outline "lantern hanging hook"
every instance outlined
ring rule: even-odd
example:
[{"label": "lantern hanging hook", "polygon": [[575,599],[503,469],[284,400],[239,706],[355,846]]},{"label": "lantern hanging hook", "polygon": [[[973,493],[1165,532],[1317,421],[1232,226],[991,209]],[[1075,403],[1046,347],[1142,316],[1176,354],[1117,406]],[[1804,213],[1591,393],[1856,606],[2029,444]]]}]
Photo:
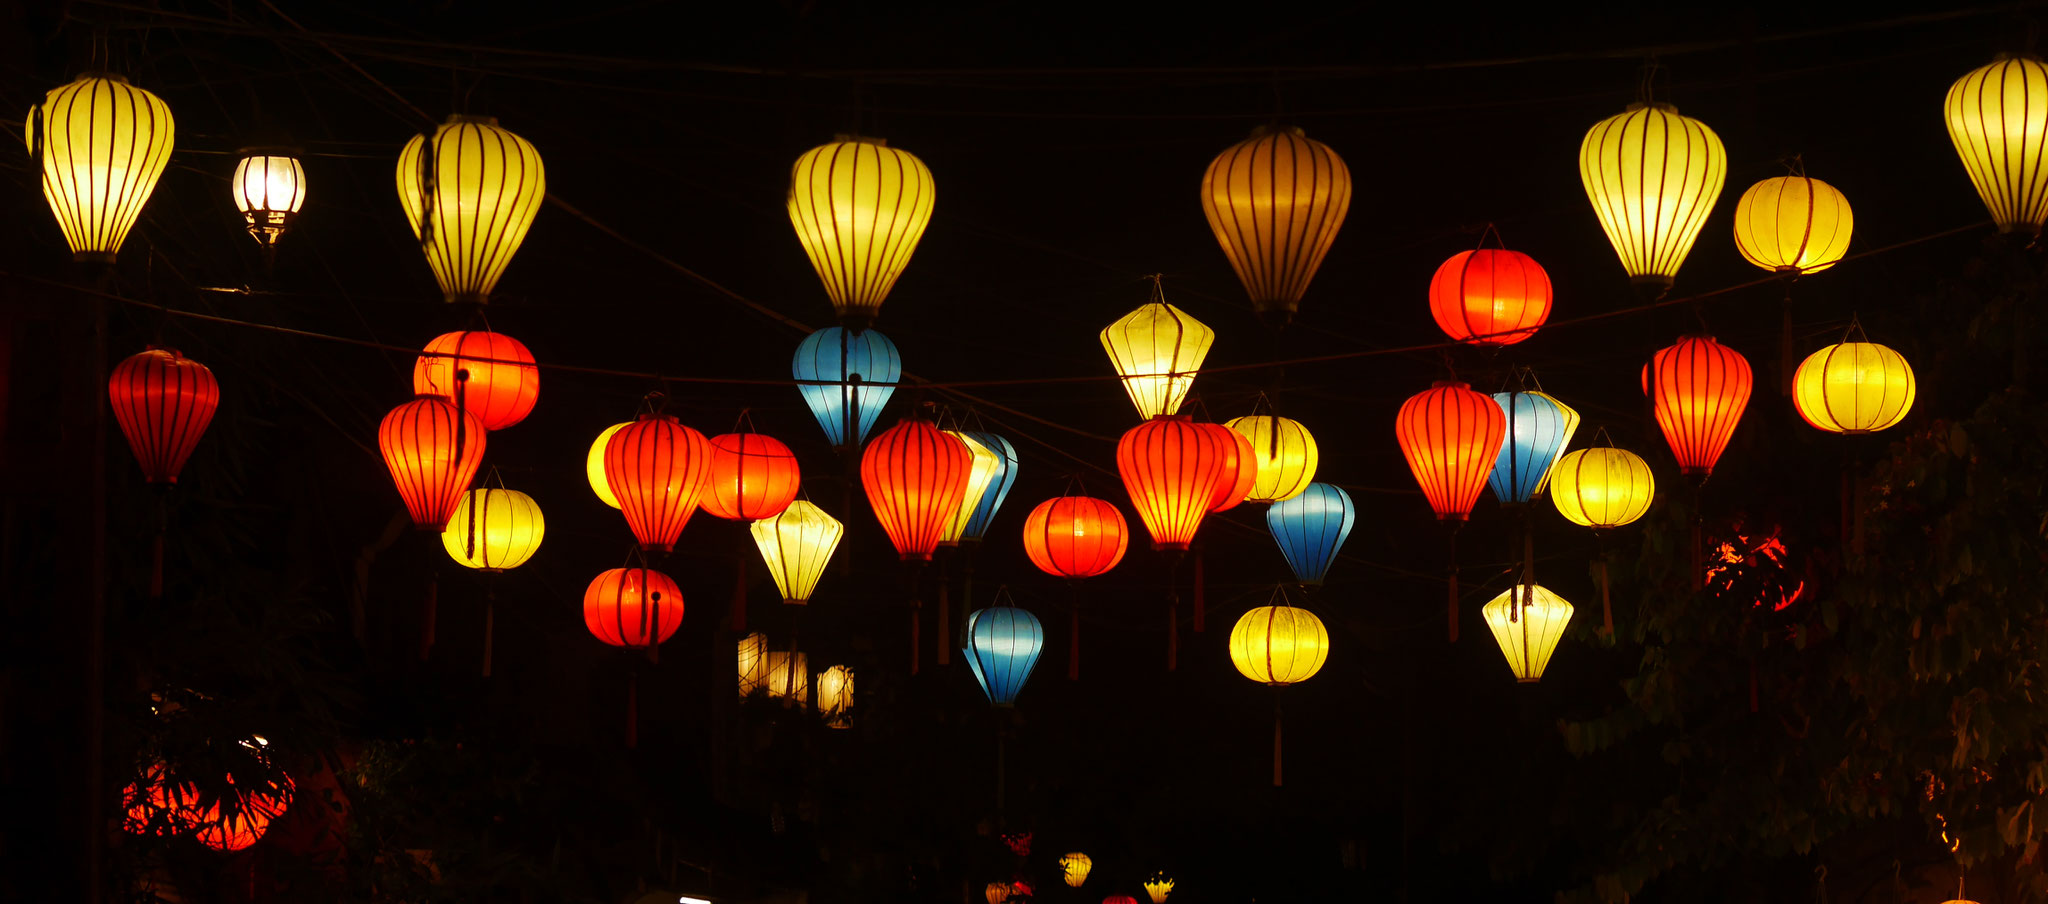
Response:
[{"label": "lantern hanging hook", "polygon": [[751,416],[751,407],[743,407],[737,416],[734,425],[734,432],[756,433]]},{"label": "lantern hanging hook", "polygon": [[1505,251],[1505,243],[1494,222],[1488,221],[1483,228],[1474,250],[1485,249],[1486,241],[1489,236],[1494,240],[1495,247]]},{"label": "lantern hanging hook", "polygon": [[1640,69],[1640,77],[1638,89],[1638,102],[1647,107],[1654,105],[1654,91],[1655,79],[1660,67],[1656,56],[1652,54],[1645,57],[1644,63]]},{"label": "lantern hanging hook", "polygon": [[1868,338],[1861,325],[1859,315],[1853,311],[1850,321],[1844,332],[1842,342],[1847,343],[1853,338],[1866,342]]},{"label": "lantern hanging hook", "polygon": [[1602,425],[1596,428],[1593,439],[1597,445],[1609,448],[1613,448],[1613,442],[1605,426]]},{"label": "lantern hanging hook", "polygon": [[646,393],[639,404],[639,414],[659,414],[664,411],[668,400],[668,395],[660,389]]}]

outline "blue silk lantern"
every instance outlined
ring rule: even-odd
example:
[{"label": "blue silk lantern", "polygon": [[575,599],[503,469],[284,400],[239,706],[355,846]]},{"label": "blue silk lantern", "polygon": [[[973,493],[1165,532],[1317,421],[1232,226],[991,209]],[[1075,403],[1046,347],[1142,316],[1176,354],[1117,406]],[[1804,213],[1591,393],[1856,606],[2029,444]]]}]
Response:
[{"label": "blue silk lantern", "polygon": [[997,455],[997,469],[991,477],[985,490],[969,515],[960,536],[961,541],[981,541],[1019,474],[1019,460],[1014,446],[1005,438],[991,432],[969,431],[964,433]]},{"label": "blue silk lantern", "polygon": [[871,329],[852,335],[835,326],[816,331],[801,342],[794,356],[793,371],[796,380],[813,382],[800,383],[798,388],[833,446],[841,448],[859,445],[869,433],[901,378],[901,358],[895,345],[882,334]]},{"label": "blue silk lantern", "polygon": [[966,623],[967,643],[963,651],[972,672],[992,704],[999,707],[1009,707],[1028,680],[1043,647],[1043,633],[1040,621],[1027,610],[1010,606],[996,606],[971,612]]},{"label": "blue silk lantern", "polygon": [[1320,585],[1339,550],[1354,526],[1356,511],[1353,501],[1342,488],[1322,483],[1310,483],[1300,495],[1275,503],[1267,511],[1266,518],[1269,529],[1287,560],[1298,582],[1305,585]]},{"label": "blue silk lantern", "polygon": [[1495,467],[1488,479],[1489,488],[1502,504],[1525,504],[1544,491],[1554,465],[1563,453],[1581,420],[1577,412],[1556,399],[1540,391],[1513,391],[1493,394],[1493,398],[1506,415],[1506,432]]}]

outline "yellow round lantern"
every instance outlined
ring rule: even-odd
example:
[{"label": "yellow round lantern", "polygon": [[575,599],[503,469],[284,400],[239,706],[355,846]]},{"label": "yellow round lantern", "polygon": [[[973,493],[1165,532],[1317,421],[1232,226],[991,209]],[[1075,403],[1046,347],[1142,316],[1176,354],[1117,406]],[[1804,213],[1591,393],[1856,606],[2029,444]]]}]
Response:
[{"label": "yellow round lantern", "polygon": [[797,499],[775,517],[752,522],[749,529],[787,605],[802,605],[807,603],[844,533],[844,525],[807,499]]},{"label": "yellow round lantern", "polygon": [[1217,156],[1204,174],[1201,190],[1202,206],[1212,230],[1244,286],[1258,314],[1277,317],[1283,324],[1291,318],[1344,221],[1352,194],[1352,179],[1343,161],[1329,146],[1305,137],[1300,129],[1265,126]]},{"label": "yellow round lantern", "polygon": [[1560,514],[1577,524],[1598,530],[1614,528],[1636,521],[1646,513],[1654,498],[1655,484],[1652,472],[1644,459],[1629,451],[1608,446],[1601,446],[1567,452],[1550,471],[1550,497]]},{"label": "yellow round lantern", "polygon": [[243,151],[230,182],[235,204],[244,217],[247,230],[268,250],[289,228],[305,201],[306,179],[303,166],[292,151],[248,149]]},{"label": "yellow round lantern", "polygon": [[611,438],[620,430],[631,424],[627,422],[613,425],[605,429],[593,442],[586,455],[586,475],[590,486],[599,499],[609,506],[616,509],[621,507],[620,503],[610,486],[605,467],[606,448]]},{"label": "yellow round lantern", "polygon": [[1246,677],[1264,684],[1282,686],[1307,680],[1319,671],[1329,654],[1329,635],[1320,619],[1307,610],[1285,605],[1275,605],[1252,609],[1239,618],[1230,635],[1229,650],[1234,665]]},{"label": "yellow round lantern", "polygon": [[1135,407],[1143,420],[1178,412],[1214,340],[1215,331],[1165,301],[1156,284],[1153,301],[1129,313],[1101,331],[1099,338]]},{"label": "yellow round lantern", "polygon": [[1085,882],[1092,868],[1092,859],[1083,852],[1071,852],[1060,857],[1058,861],[1065,883],[1071,887],[1081,887]]},{"label": "yellow round lantern", "polygon": [[868,326],[907,265],[932,216],[936,183],[922,160],[877,138],[838,136],[833,142],[813,148],[799,157],[792,169],[787,205],[792,224],[843,325],[858,332]]},{"label": "yellow round lantern", "polygon": [[502,572],[522,565],[536,552],[544,537],[545,523],[541,510],[531,497],[521,492],[498,488],[472,490],[462,497],[441,536],[444,548],[457,563],[484,572]]},{"label": "yellow round lantern", "polygon": [[1802,174],[1766,179],[1753,185],[1739,200],[1735,217],[1734,234],[1738,250],[1753,265],[1779,273],[1806,274],[1828,269],[1847,253],[1853,227],[1853,211],[1842,193],[1827,183]]},{"label": "yellow round lantern", "polygon": [[1898,424],[1909,411],[1916,395],[1917,381],[1907,361],[1896,351],[1883,345],[1864,341],[1851,341],[1828,346],[1805,358],[1793,376],[1795,405],[1802,418],[1818,429],[1841,434],[1864,434],[1883,430]]},{"label": "yellow round lantern", "polygon": [[854,677],[851,669],[843,665],[835,665],[817,675],[818,709],[828,728],[843,729],[850,727],[849,714],[854,698]]},{"label": "yellow round lantern", "polygon": [[1727,157],[1720,138],[1701,122],[1679,114],[1671,105],[1638,103],[1592,127],[1583,139],[1579,157],[1582,182],[1595,212],[1633,283],[1653,288],[1668,289],[1704,225],[1725,183]]},{"label": "yellow round lantern", "polygon": [[1257,475],[1245,501],[1263,504],[1284,501],[1301,494],[1313,480],[1320,459],[1315,439],[1303,425],[1288,418],[1265,415],[1251,415],[1231,420],[1225,425],[1250,440],[1257,462]]},{"label": "yellow round lantern", "polygon": [[1976,189],[2001,232],[2038,235],[2048,216],[2048,121],[2048,65],[2030,56],[2005,57],[1967,74],[1951,85],[1943,110],[1949,134]]},{"label": "yellow round lantern", "polygon": [[106,73],[89,73],[68,84],[49,91],[43,103],[32,107],[25,128],[28,151],[40,163],[42,190],[77,262],[111,264],[150,196],[172,153],[175,135],[174,121],[168,106],[151,92],[131,86],[122,76]]},{"label": "yellow round lantern", "polygon": [[1539,680],[1574,612],[1573,606],[1541,585],[1517,584],[1484,606],[1481,612],[1519,683],[1533,683]]},{"label": "yellow round lantern", "polygon": [[1155,874],[1144,882],[1143,886],[1153,904],[1165,904],[1174,887],[1174,880],[1162,872]]},{"label": "yellow round lantern", "polygon": [[426,135],[415,135],[401,152],[396,169],[396,185],[403,209],[448,302],[483,304],[521,244],[546,194],[544,165],[538,152],[523,138],[498,126],[494,117],[454,115],[434,131],[430,144]]}]

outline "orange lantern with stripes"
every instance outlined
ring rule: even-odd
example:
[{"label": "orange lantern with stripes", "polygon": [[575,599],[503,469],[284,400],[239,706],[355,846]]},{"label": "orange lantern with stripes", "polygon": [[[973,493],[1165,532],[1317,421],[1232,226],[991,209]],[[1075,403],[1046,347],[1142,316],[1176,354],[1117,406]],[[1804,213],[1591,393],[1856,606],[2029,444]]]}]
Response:
[{"label": "orange lantern with stripes", "polygon": [[751,431],[711,437],[708,482],[699,502],[705,511],[719,518],[749,522],[776,517],[793,502],[801,486],[800,470],[795,456],[786,445],[771,437]]},{"label": "orange lantern with stripes", "polygon": [[1219,424],[1197,424],[1198,427],[1209,429],[1228,440],[1229,445],[1226,449],[1224,467],[1226,478],[1217,483],[1218,495],[1213,499],[1209,511],[1213,513],[1228,510],[1245,501],[1253,489],[1259,473],[1259,463],[1252,440],[1240,432]]},{"label": "orange lantern with stripes", "polygon": [[117,421],[150,483],[175,485],[179,473],[216,412],[219,402],[219,385],[208,368],[170,349],[151,347],[116,364],[110,379],[108,393]]},{"label": "orange lantern with stripes", "polygon": [[1107,572],[1120,562],[1128,547],[1127,522],[1115,505],[1104,500],[1085,496],[1062,496],[1041,502],[1027,517],[1023,532],[1025,550],[1032,563],[1047,574],[1072,579],[1092,577]]},{"label": "orange lantern with stripes", "polygon": [[515,338],[486,330],[448,332],[427,343],[413,370],[413,387],[416,394],[441,396],[478,417],[487,430],[500,430],[517,424],[531,412],[538,398],[539,372],[530,350]]},{"label": "orange lantern with stripes", "polygon": [[1532,336],[1547,318],[1552,306],[1552,285],[1545,270],[1526,254],[1501,248],[1483,248],[1454,255],[1437,269],[1430,286],[1430,310],[1439,327],[1455,341],[1482,346],[1503,346],[1518,343]]},{"label": "orange lantern with stripes", "polygon": [[1506,419],[1501,407],[1489,396],[1474,391],[1462,382],[1438,381],[1431,389],[1407,399],[1397,415],[1396,435],[1411,470],[1440,521],[1465,521],[1494,468],[1505,435]]},{"label": "orange lantern with stripes", "polygon": [[861,478],[873,512],[904,561],[930,561],[950,519],[959,511],[966,497],[973,457],[965,443],[924,420],[908,417],[872,439],[863,454]]},{"label": "orange lantern with stripes", "polygon": [[1117,457],[1119,473],[1156,550],[1186,551],[1205,516],[1218,499],[1218,484],[1238,477],[1224,470],[1233,443],[1205,425],[1195,424],[1189,416],[1159,416],[1127,431],[1119,441]]},{"label": "orange lantern with stripes", "polygon": [[1724,451],[1747,405],[1753,386],[1752,369],[1743,356],[1707,335],[1688,335],[1670,347],[1657,351],[1642,373],[1642,387],[1653,402],[1654,415],[1680,465],[1681,472],[1696,481],[1705,481]]},{"label": "orange lantern with stripes", "polygon": [[669,553],[699,503],[710,471],[711,445],[701,434],[668,415],[648,412],[613,436],[606,446],[606,478],[634,535],[644,551]]},{"label": "orange lantern with stripes", "polygon": [[392,410],[381,421],[378,436],[379,448],[416,528],[442,532],[472,482],[483,457],[487,435],[480,419],[437,396],[423,395]]},{"label": "orange lantern with stripes", "polygon": [[583,611],[587,629],[598,639],[613,646],[643,650],[667,640],[679,627],[684,615],[684,598],[674,581],[662,572],[642,567],[610,569],[597,576],[586,589],[583,600]]}]

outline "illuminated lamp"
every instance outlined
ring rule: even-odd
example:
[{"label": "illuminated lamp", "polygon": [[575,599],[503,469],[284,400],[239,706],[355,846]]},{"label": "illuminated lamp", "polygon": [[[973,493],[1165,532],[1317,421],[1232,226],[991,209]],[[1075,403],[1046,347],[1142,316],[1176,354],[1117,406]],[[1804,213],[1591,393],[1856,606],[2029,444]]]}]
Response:
[{"label": "illuminated lamp", "polygon": [[777,516],[791,505],[801,487],[800,469],[793,452],[782,442],[764,434],[741,432],[710,437],[710,454],[706,487],[698,501],[706,512],[723,519],[752,522]]},{"label": "illuminated lamp", "polygon": [[1342,159],[1326,145],[1305,137],[1300,129],[1262,125],[1247,139],[1226,149],[1213,160],[1202,179],[1201,199],[1209,224],[1259,314],[1288,322],[1344,222],[1352,194],[1352,179]]},{"label": "illuminated lamp", "polygon": [[1546,320],[1552,308],[1553,291],[1547,272],[1529,255],[1501,248],[1481,248],[1452,256],[1438,268],[1430,284],[1430,309],[1435,322],[1453,340],[1479,346],[1507,346],[1529,339]]},{"label": "illuminated lamp", "polygon": [[444,548],[452,559],[465,567],[488,573],[496,573],[519,567],[531,558],[541,544],[545,531],[545,522],[538,504],[526,493],[500,488],[475,489],[463,495],[441,537]]},{"label": "illuminated lamp", "polygon": [[1040,621],[1028,611],[1013,606],[1000,605],[970,612],[965,625],[966,640],[963,653],[974,676],[993,706],[1010,708],[1028,680],[1042,651],[1044,637]]},{"label": "illuminated lamp", "polygon": [[[1271,605],[1250,610],[1237,621],[1229,637],[1229,651],[1234,667],[1247,678],[1270,686],[1279,687],[1304,681],[1316,674],[1327,659],[1330,643],[1327,631],[1321,620],[1309,611],[1287,605],[1284,592],[1276,588]],[[1282,721],[1276,698],[1274,733],[1273,786],[1282,786]]]},{"label": "illuminated lamp", "polygon": [[1735,215],[1734,234],[1738,251],[1752,264],[1766,270],[1787,275],[1809,274],[1830,268],[1847,253],[1853,228],[1853,211],[1842,193],[1827,183],[1801,174],[1765,179],[1750,187],[1739,200]]},{"label": "illuminated lamp", "polygon": [[669,553],[699,503],[709,470],[710,444],[701,434],[668,415],[650,412],[617,433],[606,443],[606,481],[621,503],[621,510],[643,551]]},{"label": "illuminated lamp", "polygon": [[776,516],[752,522],[750,531],[786,605],[803,605],[807,603],[842,537],[845,529],[839,521],[808,500],[795,500]]},{"label": "illuminated lamp", "polygon": [[833,142],[806,151],[793,165],[787,202],[791,222],[842,323],[857,333],[867,328],[908,263],[931,218],[935,199],[935,182],[922,160],[877,138],[838,136]]},{"label": "illuminated lamp", "polygon": [[483,456],[487,434],[478,418],[435,396],[420,396],[391,410],[381,421],[378,434],[379,448],[416,529],[442,531],[474,478]]},{"label": "illuminated lamp", "polygon": [[793,376],[808,407],[835,448],[857,447],[864,441],[901,379],[901,359],[895,345],[880,332],[869,329],[854,335],[834,326],[814,332],[799,344],[793,360]]},{"label": "illuminated lamp", "polygon": [[974,458],[966,443],[913,416],[876,436],[863,453],[861,468],[862,483],[875,515],[903,561],[930,561],[949,520],[958,513],[965,499]]},{"label": "illuminated lamp", "polygon": [[273,149],[245,149],[229,182],[234,202],[244,218],[248,231],[267,251],[289,229],[304,203],[306,192],[306,175],[295,150]]},{"label": "illuminated lamp", "polygon": [[1465,521],[1498,460],[1506,429],[1506,415],[1493,399],[1459,382],[1438,381],[1431,389],[1407,399],[1398,414],[1396,436],[1408,463],[1439,521]]},{"label": "illuminated lamp", "polygon": [[150,484],[173,484],[218,408],[220,394],[217,381],[209,369],[169,348],[151,347],[116,364],[109,379],[108,394],[118,424]]},{"label": "illuminated lamp", "polygon": [[1081,887],[1085,882],[1092,868],[1092,859],[1083,852],[1069,852],[1058,859],[1064,882],[1071,887]]},{"label": "illuminated lamp", "polygon": [[850,727],[849,712],[854,702],[854,672],[845,665],[834,665],[818,675],[817,682],[819,712],[828,728],[843,729]]},{"label": "illuminated lamp", "polygon": [[1519,683],[1535,683],[1540,679],[1575,610],[1569,603],[1540,585],[1518,583],[1483,607],[1482,614]]},{"label": "illuminated lamp", "polygon": [[175,127],[170,109],[156,95],[130,85],[121,75],[88,72],[70,83],[48,91],[43,103],[32,107],[24,131],[30,155],[40,167],[43,193],[77,262],[111,265],[150,196],[173,151]]},{"label": "illuminated lamp", "polygon": [[1654,498],[1655,484],[1651,470],[1643,458],[1629,451],[1607,445],[1567,452],[1553,468],[1550,498],[1559,512],[1572,522],[1597,530],[1610,529],[1634,522],[1647,512]]},{"label": "illuminated lamp", "polygon": [[1165,904],[1174,887],[1174,880],[1162,872],[1158,872],[1141,884],[1153,904]]},{"label": "illuminated lamp", "polygon": [[1252,415],[1233,419],[1224,425],[1250,440],[1258,471],[1252,486],[1244,500],[1256,503],[1273,503],[1292,498],[1302,492],[1313,480],[1319,460],[1318,448],[1312,435],[1303,425],[1289,418],[1266,415]]},{"label": "illuminated lamp", "polygon": [[2006,56],[1965,75],[1952,85],[1944,102],[1944,116],[1952,142],[1977,191],[2002,233],[2038,234],[2048,216],[2048,110],[2048,66],[2031,56]]},{"label": "illuminated lamp", "polygon": [[1752,370],[1744,357],[1707,335],[1691,335],[1658,352],[1643,370],[1643,389],[1652,398],[1654,415],[1681,467],[1681,474],[1703,483],[1725,449],[1745,409],[1752,390]]},{"label": "illuminated lamp", "polygon": [[989,453],[990,459],[986,481],[981,480],[979,475],[983,462],[980,452],[975,453],[975,462],[961,509],[949,520],[940,545],[945,546],[963,543],[979,543],[985,535],[994,517],[1019,475],[1020,463],[1014,446],[1002,436],[984,431],[946,431],[969,444],[971,452],[977,446]]},{"label": "illuminated lamp", "polygon": [[1217,494],[1217,483],[1235,476],[1222,473],[1229,443],[1213,431],[1202,429],[1186,416],[1162,415],[1126,431],[1118,443],[1118,471],[1156,550],[1186,551]]},{"label": "illuminated lamp", "polygon": [[1705,223],[1724,185],[1728,158],[1720,138],[1702,122],[1679,114],[1674,106],[1645,100],[1593,126],[1583,139],[1578,160],[1582,182],[1598,219],[1633,283],[1660,292],[1668,290]]},{"label": "illuminated lamp", "polygon": [[1141,419],[1178,412],[1215,338],[1215,331],[1163,300],[1163,292],[1155,278],[1152,301],[1122,317],[1101,331],[1099,338]]},{"label": "illuminated lamp", "polygon": [[630,426],[631,422],[627,422],[613,425],[605,429],[592,443],[586,455],[586,477],[590,486],[599,499],[609,506],[616,509],[621,507],[616,495],[612,492],[605,470],[605,454],[610,439],[625,427]]},{"label": "illuminated lamp", "polygon": [[444,334],[429,342],[415,363],[412,382],[416,394],[441,396],[478,417],[487,430],[501,430],[519,423],[532,411],[538,396],[539,372],[532,354],[520,341],[504,334],[488,331],[460,331]]},{"label": "illuminated lamp", "polygon": [[1006,904],[1012,894],[1012,884],[1006,881],[989,882],[984,888],[984,898],[988,904]]},{"label": "illuminated lamp", "polygon": [[1494,467],[1488,478],[1488,485],[1497,500],[1504,504],[1524,504],[1544,492],[1555,463],[1571,440],[1581,420],[1579,413],[1555,398],[1540,391],[1496,392],[1492,397],[1506,416],[1506,432]]},{"label": "illuminated lamp", "polygon": [[661,572],[641,567],[610,569],[597,576],[588,586],[583,598],[583,613],[586,626],[593,636],[609,645],[633,649],[645,649],[665,641],[679,628],[684,616],[684,598],[674,581]]},{"label": "illuminated lamp", "polygon": [[452,115],[434,131],[431,142],[425,134],[414,136],[401,151],[396,168],[396,185],[402,208],[449,303],[484,304],[523,240],[547,193],[542,157],[526,139],[498,126],[495,117]]},{"label": "illuminated lamp", "polygon": [[1217,483],[1218,496],[1212,501],[1209,511],[1213,513],[1228,510],[1245,501],[1256,483],[1259,473],[1259,460],[1251,440],[1243,434],[1222,425],[1200,423],[1196,426],[1215,432],[1229,441],[1223,466],[1226,478]]},{"label": "illuminated lamp", "polygon": [[124,831],[138,835],[157,833],[192,838],[217,851],[230,852],[247,849],[264,837],[272,823],[288,809],[296,793],[292,779],[280,772],[277,785],[268,791],[237,788],[232,773],[224,776],[232,801],[224,797],[208,801],[194,783],[172,783],[161,761],[145,769],[137,781],[123,789]]},{"label": "illuminated lamp", "polygon": [[1128,547],[1128,525],[1117,507],[1104,500],[1083,496],[1061,496],[1041,502],[1027,517],[1023,531],[1023,541],[1027,555],[1034,565],[1048,574],[1071,579],[1091,577],[1107,572],[1120,562]]},{"label": "illuminated lamp", "polygon": [[1806,422],[1820,430],[1842,434],[1863,434],[1884,430],[1896,425],[1907,415],[1916,397],[1917,383],[1913,371],[1902,355],[1885,345],[1863,341],[1847,341],[1818,350],[1804,360],[1793,377],[1795,407]]},{"label": "illuminated lamp", "polygon": [[1321,483],[1312,483],[1304,492],[1291,499],[1273,504],[1266,512],[1267,524],[1298,582],[1305,585],[1321,585],[1334,558],[1354,526],[1357,511],[1348,493],[1338,487]]}]

